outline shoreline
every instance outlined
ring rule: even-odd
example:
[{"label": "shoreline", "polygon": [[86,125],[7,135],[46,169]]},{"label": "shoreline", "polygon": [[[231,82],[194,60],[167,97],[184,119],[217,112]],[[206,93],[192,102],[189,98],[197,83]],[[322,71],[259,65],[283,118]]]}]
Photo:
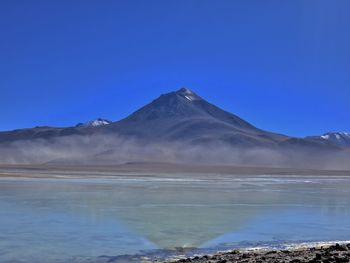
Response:
[{"label": "shoreline", "polygon": [[181,177],[188,175],[201,177],[222,175],[223,176],[287,176],[342,176],[346,177],[350,176],[350,170],[332,170],[316,169],[294,168],[263,167],[243,166],[211,165],[197,165],[166,163],[127,163],[116,165],[6,165],[0,164],[0,178],[8,177],[27,178],[66,178],[102,177],[111,178],[121,176],[157,176],[162,177],[165,175],[170,175],[176,177]]},{"label": "shoreline", "polygon": [[233,250],[223,252],[219,252],[212,255],[195,256],[181,259],[170,259],[163,263],[183,263],[187,262],[202,263],[245,263],[251,263],[255,262],[264,263],[278,263],[282,262],[289,263],[327,263],[336,262],[334,263],[350,262],[350,245],[349,240],[345,242],[331,242],[317,246],[295,246],[279,250],[257,249]]}]

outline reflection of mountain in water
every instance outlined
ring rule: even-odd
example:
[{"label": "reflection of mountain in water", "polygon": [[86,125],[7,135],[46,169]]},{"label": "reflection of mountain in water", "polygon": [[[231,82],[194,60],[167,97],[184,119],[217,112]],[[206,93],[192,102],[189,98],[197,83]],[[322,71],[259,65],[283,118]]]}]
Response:
[{"label": "reflection of mountain in water", "polygon": [[[180,181],[155,181],[150,178],[145,181],[131,180],[112,180],[102,183],[84,183],[55,181],[55,183],[41,182],[22,189],[17,189],[18,193],[11,193],[22,195],[26,200],[25,205],[31,205],[33,210],[48,211],[57,210],[89,217],[100,223],[107,219],[116,219],[125,223],[135,233],[149,240],[160,248],[191,247],[197,247],[207,241],[225,233],[237,230],[247,222],[266,211],[263,207],[258,205],[273,203],[278,200],[279,195],[276,191],[262,195],[258,192],[254,192],[256,186],[246,185],[239,189],[237,184],[218,183],[214,180],[198,181],[194,180]],[[256,204],[252,206],[248,204]]]},{"label": "reflection of mountain in water", "polygon": [[[190,247],[199,247],[202,243],[228,231],[234,231],[254,216],[254,211],[245,209],[241,211],[227,209],[223,209],[211,207],[204,208],[188,207],[168,207],[160,209],[139,209],[126,211],[120,215],[123,219],[128,221],[130,228],[142,235],[152,242],[163,248]],[[136,219],[138,215],[140,218]]]}]

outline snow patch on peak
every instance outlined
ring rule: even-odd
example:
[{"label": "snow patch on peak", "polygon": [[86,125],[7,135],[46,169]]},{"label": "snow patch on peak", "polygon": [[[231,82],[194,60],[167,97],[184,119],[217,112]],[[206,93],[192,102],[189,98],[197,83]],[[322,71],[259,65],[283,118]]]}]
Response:
[{"label": "snow patch on peak", "polygon": [[196,100],[200,100],[201,98],[192,91],[190,89],[186,88],[182,88],[176,92],[177,94],[191,102]]},{"label": "snow patch on peak", "polygon": [[340,138],[345,136],[346,137],[350,137],[350,132],[330,132],[328,133],[327,133],[321,136],[321,137],[328,138],[332,137],[333,136],[337,138]]},{"label": "snow patch on peak", "polygon": [[110,124],[111,123],[113,122],[105,119],[99,118],[98,119],[92,120],[84,123],[80,123],[75,126],[80,127],[96,127]]},{"label": "snow patch on peak", "polygon": [[343,146],[350,146],[350,132],[330,132],[320,136],[321,139],[326,140],[335,144]]},{"label": "snow patch on peak", "polygon": [[193,101],[195,99],[191,96],[185,95],[184,97],[190,101]]}]

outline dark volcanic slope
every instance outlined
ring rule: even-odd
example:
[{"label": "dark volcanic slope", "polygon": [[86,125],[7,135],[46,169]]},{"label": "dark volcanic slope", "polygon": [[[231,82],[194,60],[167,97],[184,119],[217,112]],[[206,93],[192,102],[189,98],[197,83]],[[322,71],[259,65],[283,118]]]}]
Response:
[{"label": "dark volcanic slope", "polygon": [[206,101],[188,89],[183,88],[177,91],[162,95],[157,99],[132,114],[128,117],[120,121],[104,127],[104,129],[114,133],[150,140],[181,141],[187,141],[192,143],[211,142],[221,141],[236,145],[252,145],[256,146],[263,145],[272,145],[288,138],[285,136],[264,131],[257,128],[233,114],[227,112]]}]

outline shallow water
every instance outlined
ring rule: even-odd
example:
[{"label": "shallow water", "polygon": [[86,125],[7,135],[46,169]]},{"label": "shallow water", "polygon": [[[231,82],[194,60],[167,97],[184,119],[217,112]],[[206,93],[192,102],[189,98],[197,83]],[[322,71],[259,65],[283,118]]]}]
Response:
[{"label": "shallow water", "polygon": [[236,247],[255,246],[276,246],[284,244],[317,241],[350,240],[350,178],[338,176],[325,177],[321,176],[224,176],[220,175],[206,176],[191,175],[163,176],[148,176],[120,176],[113,178],[38,179],[0,178],[0,262],[84,262],[131,261],[131,258],[117,256],[138,254],[153,257],[170,255],[173,248],[198,248],[185,250],[180,253],[196,253]]}]

